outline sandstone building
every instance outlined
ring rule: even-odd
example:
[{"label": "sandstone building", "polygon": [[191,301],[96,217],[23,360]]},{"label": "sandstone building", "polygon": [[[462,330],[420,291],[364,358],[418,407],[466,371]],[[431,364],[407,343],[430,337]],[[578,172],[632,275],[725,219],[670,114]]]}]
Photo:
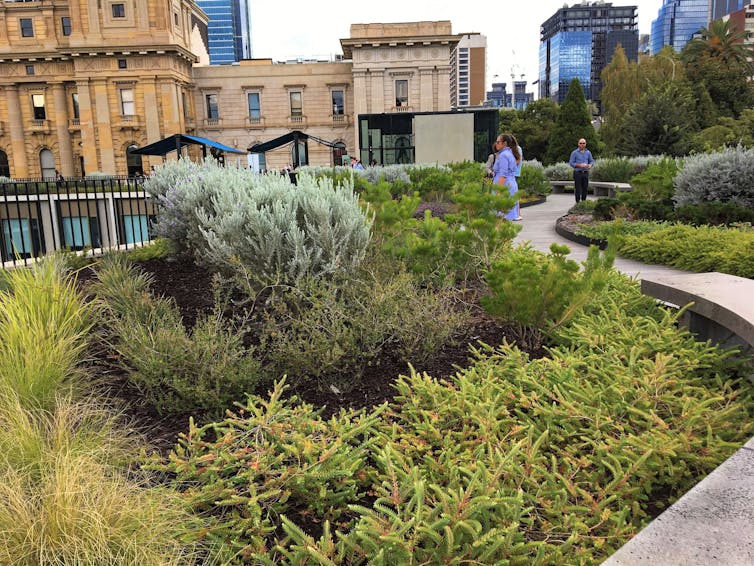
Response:
[{"label": "sandstone building", "polygon": [[[207,61],[207,17],[192,0],[30,0],[22,1],[0,0],[0,176],[19,178],[52,178],[58,169],[65,178],[99,173],[123,175],[146,171],[163,158],[133,155],[132,150],[176,133],[187,133],[209,138],[240,149],[298,130],[336,144],[336,148],[309,142],[308,164],[339,164],[343,153],[366,155],[367,123],[357,124],[358,115],[450,111],[450,57],[461,36],[452,35],[450,21],[351,25],[350,37],[341,40],[346,61],[275,64],[269,59],[246,60],[237,65],[208,66],[200,64]],[[266,159],[228,157],[229,161],[274,170],[291,161],[290,147],[266,153]]]}]

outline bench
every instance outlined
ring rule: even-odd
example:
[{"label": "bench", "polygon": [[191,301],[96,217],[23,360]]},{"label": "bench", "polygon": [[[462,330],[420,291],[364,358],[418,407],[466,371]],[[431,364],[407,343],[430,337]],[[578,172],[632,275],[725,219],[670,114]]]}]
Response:
[{"label": "bench", "polygon": [[686,312],[681,322],[702,339],[709,339],[719,343],[736,343],[754,347],[754,300],[754,280],[722,273],[713,272],[709,273],[691,273],[664,275],[642,279],[641,284],[642,293],[656,298],[664,302],[681,307],[693,302]]},{"label": "bench", "polygon": [[[626,183],[606,182],[594,181],[590,181],[589,186],[595,197],[605,197],[614,198],[618,192],[627,192],[632,190],[631,184]],[[573,180],[552,180],[550,183],[554,194],[560,194],[565,192],[566,188],[571,192],[573,191]]]}]

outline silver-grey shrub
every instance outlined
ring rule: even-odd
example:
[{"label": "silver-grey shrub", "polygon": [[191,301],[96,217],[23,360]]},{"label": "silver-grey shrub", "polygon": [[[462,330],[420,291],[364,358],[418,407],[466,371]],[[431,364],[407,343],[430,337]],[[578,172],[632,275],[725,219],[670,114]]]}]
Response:
[{"label": "silver-grey shrub", "polygon": [[701,154],[688,157],[684,160],[683,168],[676,176],[674,182],[675,195],[673,199],[677,206],[682,206],[714,201],[734,204],[745,207],[754,207],[754,149],[746,149],[740,146],[708,154]]},{"label": "silver-grey shrub", "polygon": [[236,168],[222,168],[211,162],[201,166],[187,166],[184,177],[176,180],[159,199],[160,212],[155,227],[157,235],[174,240],[181,248],[192,252],[199,263],[224,271],[236,272],[240,269],[262,282],[279,281],[294,282],[306,275],[318,277],[355,268],[364,257],[371,238],[371,219],[359,204],[357,197],[350,186],[334,186],[329,179],[298,173],[298,186],[290,184],[287,178],[276,175],[257,175],[247,170]]},{"label": "silver-grey shrub", "polygon": [[544,172],[547,179],[551,181],[560,180],[571,180],[573,177],[573,170],[567,162],[561,162],[546,166]]}]

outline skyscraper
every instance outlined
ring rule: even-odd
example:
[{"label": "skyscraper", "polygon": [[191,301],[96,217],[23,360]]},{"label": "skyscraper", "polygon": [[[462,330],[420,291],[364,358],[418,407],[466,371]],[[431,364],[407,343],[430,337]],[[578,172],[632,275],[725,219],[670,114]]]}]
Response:
[{"label": "skyscraper", "polygon": [[540,98],[548,97],[560,104],[564,101],[572,78],[578,78],[584,90],[585,97],[599,104],[600,92],[602,87],[600,75],[604,67],[609,63],[618,44],[622,45],[629,60],[637,60],[638,48],[637,6],[614,6],[599,0],[591,3],[584,2],[560,9],[541,26],[539,60],[539,90]]},{"label": "skyscraper", "polygon": [[670,45],[675,51],[681,51],[686,44],[698,30],[707,26],[710,14],[710,0],[665,0],[659,11],[657,19],[652,22],[650,46],[651,54],[655,55],[664,47]]},{"label": "skyscraper", "polygon": [[752,4],[752,0],[710,0],[710,21],[719,19],[726,15],[739,11],[748,5]]},{"label": "skyscraper", "polygon": [[487,41],[485,36],[477,33],[461,34],[459,42],[451,54],[450,65],[450,100],[452,108],[473,106],[482,104],[485,99],[485,78]]},{"label": "skyscraper", "polygon": [[210,64],[227,64],[251,58],[251,26],[248,0],[197,0],[197,4],[209,17],[208,29]]}]

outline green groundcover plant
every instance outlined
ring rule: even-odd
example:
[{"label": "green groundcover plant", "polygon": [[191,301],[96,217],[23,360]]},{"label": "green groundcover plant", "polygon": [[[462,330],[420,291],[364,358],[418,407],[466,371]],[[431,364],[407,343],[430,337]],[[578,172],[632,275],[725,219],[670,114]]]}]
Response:
[{"label": "green groundcover plant", "polygon": [[478,347],[472,364],[445,382],[414,373],[398,380],[396,400],[369,412],[343,411],[327,420],[310,406],[282,396],[283,385],[278,383],[268,399],[252,396],[224,420],[201,427],[192,426],[168,459],[150,466],[172,476],[172,487],[181,493],[187,508],[200,516],[201,524],[187,527],[186,539],[212,545],[215,557],[226,563],[269,564],[596,564],[611,554],[647,523],[649,510],[684,492],[751,435],[750,388],[738,377],[733,357],[677,328],[677,316],[660,310],[631,283],[613,273],[604,292],[596,295],[568,324],[554,329],[549,356],[535,360],[508,344]]}]

